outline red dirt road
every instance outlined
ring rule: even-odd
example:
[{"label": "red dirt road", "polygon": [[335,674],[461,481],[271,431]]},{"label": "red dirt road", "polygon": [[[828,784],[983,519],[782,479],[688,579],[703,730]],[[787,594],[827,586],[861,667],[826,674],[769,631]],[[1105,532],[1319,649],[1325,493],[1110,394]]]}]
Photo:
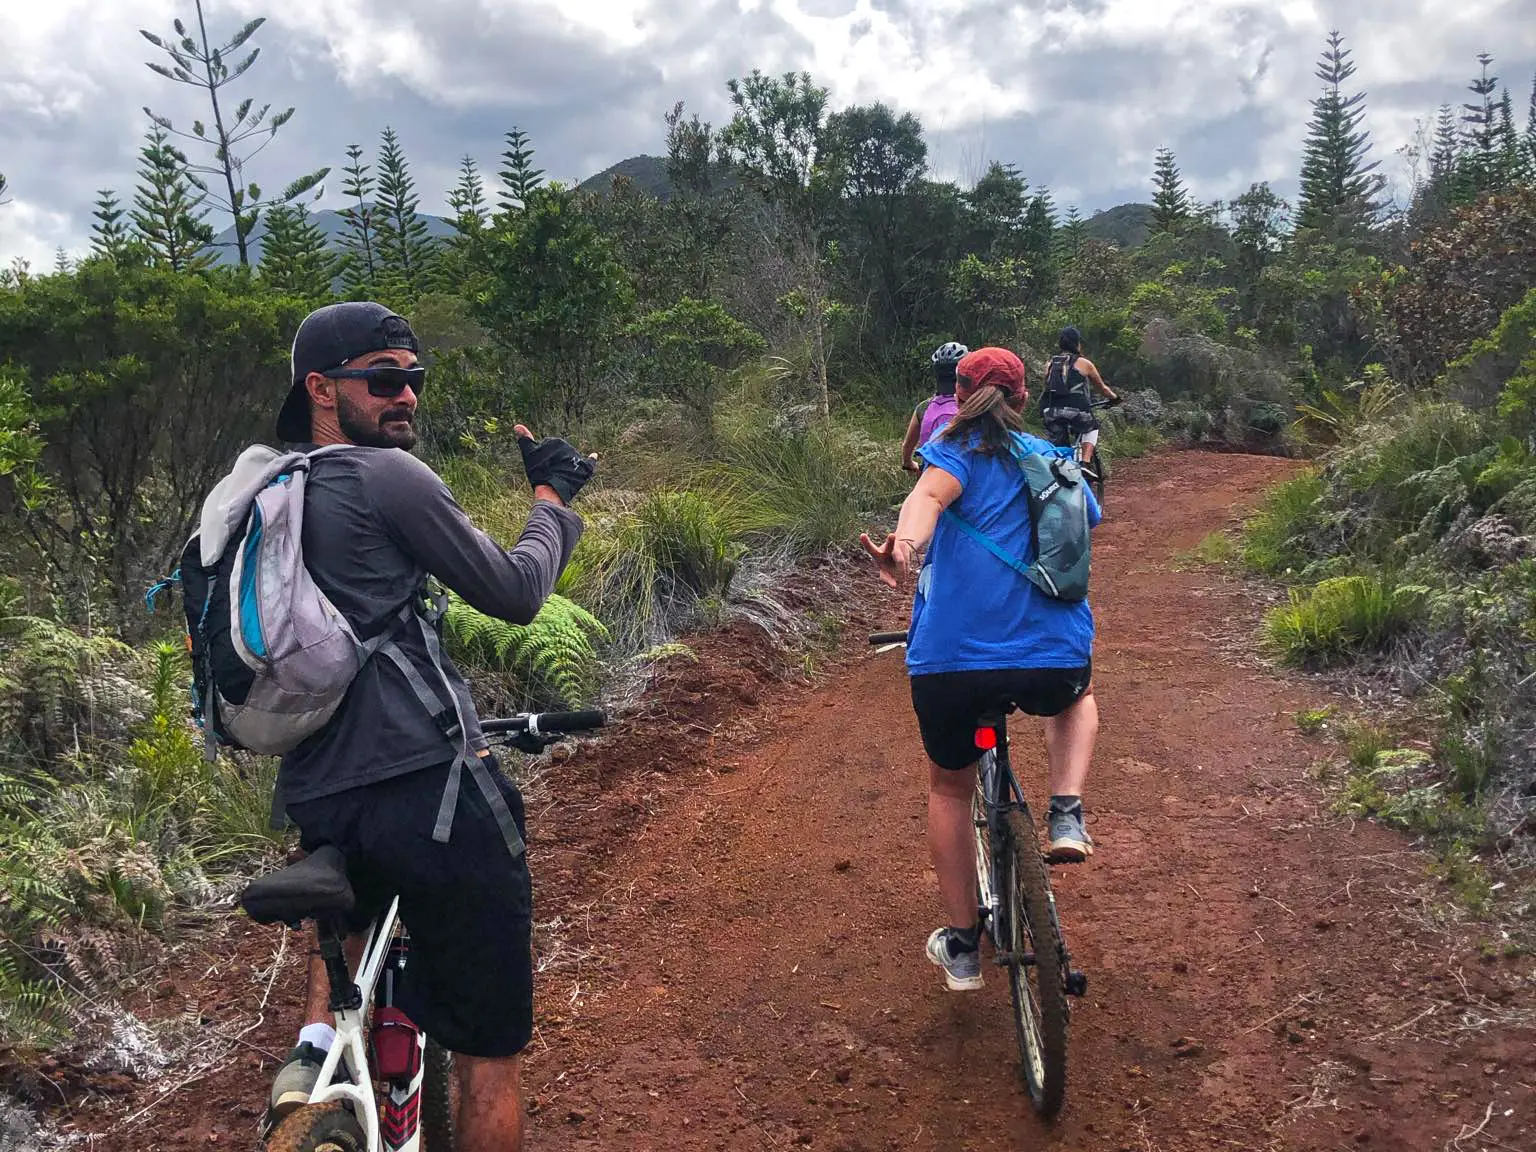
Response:
[{"label": "red dirt road", "polygon": [[[1292,469],[1285,460],[1176,452],[1122,467],[1095,545],[1096,685],[1105,721],[1087,801],[1098,852],[1086,866],[1054,871],[1068,942],[1091,987],[1073,1013],[1067,1108],[1052,1126],[1033,1116],[1019,1080],[1005,982],[994,968],[981,994],[949,995],[922,948],[940,913],[923,834],[925,770],[899,655],[869,653],[862,632],[902,623],[906,604],[861,568],[851,597],[840,569],[807,576],[801,605],[852,606],[839,669],[809,689],[743,625],[698,641],[699,664],[669,661],[640,711],[551,773],[545,794],[529,791],[541,958],[537,1029],[525,1071],[536,1150],[1047,1149],[1063,1152],[1202,1152],[1213,1149],[1536,1150],[1536,984],[1529,959],[1481,960],[1478,929],[1434,926],[1450,896],[1425,878],[1428,859],[1391,831],[1333,816],[1308,767],[1340,754],[1333,740],[1300,735],[1292,713],[1327,701],[1320,685],[1270,675],[1242,654],[1260,610],[1236,581],[1172,561]],[[53,1115],[103,1149],[254,1149],[256,1118],[276,1061],[297,1032],[301,941],[273,962],[282,934],[230,916],[216,933],[182,947],[177,967],[134,1004],[145,1016],[201,1019],[212,1031],[190,1068],[139,1086],[95,1082]],[[1033,797],[1044,791],[1037,721],[1014,723],[1015,761]]]},{"label": "red dirt road", "polygon": [[[831,683],[785,710],[778,733],[743,756],[718,755],[737,769],[701,779],[583,882],[587,902],[575,945],[599,949],[600,965],[546,982],[543,1003],[551,1013],[528,1069],[538,1149],[1032,1149],[1095,1150],[1536,1148],[1536,1051],[1531,988],[1528,962],[1481,962],[1462,939],[1416,923],[1426,861],[1391,832],[1331,816],[1307,767],[1336,748],[1298,733],[1292,712],[1320,701],[1317,689],[1271,676],[1223,649],[1246,636],[1257,611],[1236,583],[1169,563],[1291,468],[1283,460],[1182,453],[1124,467],[1095,546],[1096,684],[1105,720],[1088,801],[1099,851],[1087,866],[1054,872],[1074,963],[1089,974],[1090,993],[1073,1014],[1068,1106],[1053,1126],[1034,1118],[1017,1076],[1005,981],[995,972],[982,994],[949,995],[921,950],[940,913],[923,835],[925,773],[899,656],[864,654]],[[1033,795],[1043,790],[1038,723],[1015,723],[1016,760]],[[871,585],[872,618],[899,627],[904,601]]]}]

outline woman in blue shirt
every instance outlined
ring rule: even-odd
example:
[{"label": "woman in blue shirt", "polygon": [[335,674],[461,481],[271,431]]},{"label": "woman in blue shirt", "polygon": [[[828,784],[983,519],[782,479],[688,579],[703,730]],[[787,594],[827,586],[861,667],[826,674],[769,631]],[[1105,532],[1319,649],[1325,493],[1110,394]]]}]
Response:
[{"label": "woman in blue shirt", "polygon": [[[957,416],[918,451],[928,466],[902,507],[896,531],[877,546],[866,533],[861,541],[892,588],[917,566],[919,554],[928,549],[917,581],[907,653],[913,703],[930,765],[928,828],[930,848],[949,924],[930,935],[927,951],[953,991],[981,988],[971,803],[976,777],[975,730],[981,715],[1007,701],[1044,718],[1050,779],[1049,854],[1054,860],[1083,861],[1093,848],[1083,824],[1081,796],[1099,724],[1091,686],[1092,612],[1086,600],[1073,603],[1050,598],[942,514],[949,508],[1028,565],[1033,559],[1027,484],[1016,458],[1027,453],[1071,455],[1025,432],[1021,412],[1028,400],[1023,363],[1006,349],[991,347],[970,352],[957,366]],[[1100,512],[1090,498],[1090,521],[1096,525]]]}]

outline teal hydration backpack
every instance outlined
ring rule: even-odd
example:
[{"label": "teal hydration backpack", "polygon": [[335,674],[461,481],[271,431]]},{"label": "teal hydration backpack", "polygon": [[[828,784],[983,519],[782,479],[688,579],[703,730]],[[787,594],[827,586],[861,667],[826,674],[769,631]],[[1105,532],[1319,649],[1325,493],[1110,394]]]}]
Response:
[{"label": "teal hydration backpack", "polygon": [[1087,597],[1090,569],[1089,489],[1078,464],[1070,458],[1030,453],[1017,458],[1027,484],[1034,562],[1028,565],[1000,546],[996,541],[949,508],[943,513],[962,531],[1054,599],[1070,602],[1081,601]]}]

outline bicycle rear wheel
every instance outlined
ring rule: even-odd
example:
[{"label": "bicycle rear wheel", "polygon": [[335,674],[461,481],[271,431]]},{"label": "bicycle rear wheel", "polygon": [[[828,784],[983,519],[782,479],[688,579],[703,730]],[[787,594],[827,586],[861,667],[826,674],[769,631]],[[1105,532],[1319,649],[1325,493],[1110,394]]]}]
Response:
[{"label": "bicycle rear wheel", "polygon": [[453,1054],[428,1037],[423,1058],[423,1077],[421,1091],[421,1133],[424,1152],[453,1152],[456,1146],[457,1080],[454,1074]]},{"label": "bicycle rear wheel", "polygon": [[1001,845],[999,937],[998,948],[1009,955],[1008,967],[1017,1039],[1026,1086],[1037,1112],[1052,1117],[1063,1104],[1066,1080],[1068,1008],[1062,958],[1064,951],[1045,866],[1031,819],[1024,812],[1007,812],[1005,843]]}]

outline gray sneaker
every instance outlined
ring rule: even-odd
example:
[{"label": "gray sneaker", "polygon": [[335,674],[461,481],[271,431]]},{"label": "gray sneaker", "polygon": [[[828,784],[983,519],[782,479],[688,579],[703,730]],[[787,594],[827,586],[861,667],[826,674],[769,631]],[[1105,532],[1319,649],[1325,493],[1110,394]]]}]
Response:
[{"label": "gray sneaker", "polygon": [[1046,854],[1048,860],[1060,863],[1075,863],[1084,861],[1093,852],[1093,842],[1085,828],[1080,806],[1070,812],[1053,807],[1048,814],[1048,846]]},{"label": "gray sneaker", "polygon": [[976,990],[983,987],[983,980],[979,947],[964,952],[955,946],[952,930],[947,927],[941,927],[933,932],[928,939],[926,949],[929,960],[944,970],[947,988],[955,992]]},{"label": "gray sneaker", "polygon": [[298,1045],[277,1072],[270,1095],[268,1120],[274,1124],[298,1108],[308,1103],[317,1083],[326,1055],[306,1041]]}]

